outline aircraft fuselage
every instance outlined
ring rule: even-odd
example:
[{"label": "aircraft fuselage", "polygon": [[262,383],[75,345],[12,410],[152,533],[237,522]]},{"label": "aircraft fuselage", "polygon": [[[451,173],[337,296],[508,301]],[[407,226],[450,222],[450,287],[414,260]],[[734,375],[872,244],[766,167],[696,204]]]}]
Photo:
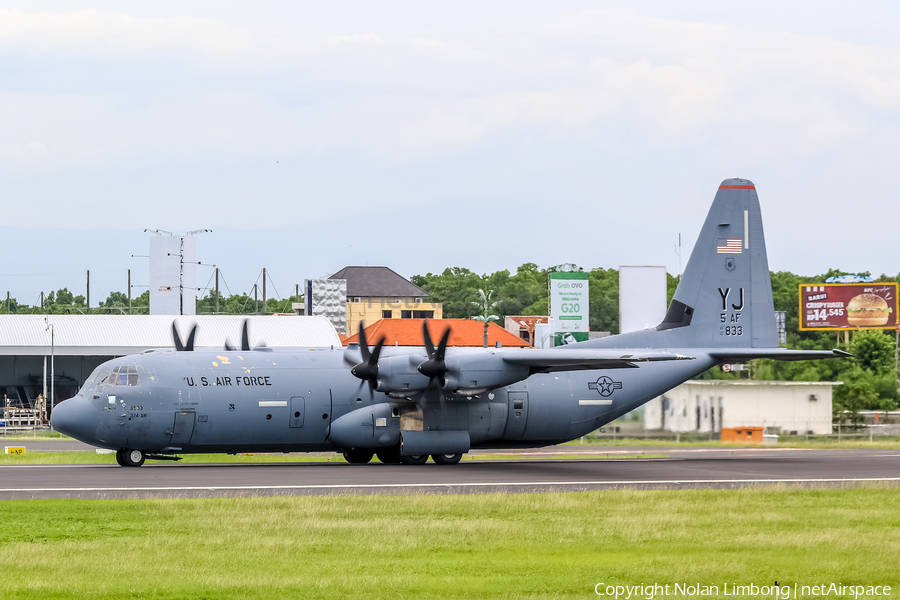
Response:
[{"label": "aircraft fuselage", "polygon": [[336,443],[331,428],[337,421],[347,430],[348,419],[355,419],[350,428],[370,426],[376,440],[379,426],[391,431],[468,431],[471,447],[534,447],[566,441],[585,435],[707,368],[716,361],[692,349],[696,360],[652,364],[630,369],[589,370],[535,374],[522,381],[471,396],[447,394],[433,388],[405,400],[370,391],[368,386],[349,373],[341,350],[307,349],[264,351],[154,351],[101,364],[76,397],[60,405],[56,410],[81,413],[78,419],[67,418],[69,434],[90,444],[111,449],[136,448],[155,453],[346,451],[349,443]]}]

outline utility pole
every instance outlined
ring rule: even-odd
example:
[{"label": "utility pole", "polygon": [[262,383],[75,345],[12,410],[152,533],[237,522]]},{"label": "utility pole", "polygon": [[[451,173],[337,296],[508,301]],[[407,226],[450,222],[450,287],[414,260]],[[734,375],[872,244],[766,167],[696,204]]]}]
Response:
[{"label": "utility pole", "polygon": [[219,309],[219,270],[217,267],[215,270],[215,306],[214,313],[218,315]]},{"label": "utility pole", "polygon": [[131,271],[132,270],[128,269],[128,280],[127,284],[128,292],[128,310],[129,314],[132,314],[132,307],[131,284]]},{"label": "utility pole", "polygon": [[263,268],[262,275],[263,275],[262,282],[262,297],[263,311],[262,315],[266,313],[267,305],[266,282],[266,268]]},{"label": "utility pole", "polygon": [[184,236],[180,236],[180,243],[179,266],[180,271],[179,276],[179,315],[183,315],[183,300],[184,278]]},{"label": "utility pole", "polygon": [[255,310],[255,314],[259,314],[259,308],[257,292],[258,288],[257,284],[254,284],[254,292]]},{"label": "utility pole", "polygon": [[41,308],[41,314],[45,313],[44,312],[44,292],[41,292],[41,298],[40,302]]},{"label": "utility pole", "polygon": [[7,295],[7,314],[10,314],[11,301],[10,297],[10,293],[8,290]]},{"label": "utility pole", "polygon": [[89,314],[90,310],[90,272],[91,271],[87,270],[87,280],[86,301],[86,305],[87,311]]}]

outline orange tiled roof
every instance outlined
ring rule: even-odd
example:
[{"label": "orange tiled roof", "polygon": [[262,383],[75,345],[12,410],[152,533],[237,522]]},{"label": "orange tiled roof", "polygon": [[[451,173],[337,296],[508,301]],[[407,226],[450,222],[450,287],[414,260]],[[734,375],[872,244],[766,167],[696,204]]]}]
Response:
[{"label": "orange tiled roof", "polygon": [[[382,319],[365,328],[367,340],[370,345],[374,345],[381,336],[385,336],[385,345],[414,346],[424,346],[424,340],[422,330],[424,319]],[[483,322],[465,319],[440,319],[438,320],[429,320],[429,331],[434,344],[437,344],[447,327],[451,328],[448,347],[483,347]],[[489,346],[494,347],[498,341],[505,347],[528,347],[528,343],[517,336],[507,331],[495,323],[490,323],[488,331]],[[343,344],[358,343],[358,333],[345,339]]]}]

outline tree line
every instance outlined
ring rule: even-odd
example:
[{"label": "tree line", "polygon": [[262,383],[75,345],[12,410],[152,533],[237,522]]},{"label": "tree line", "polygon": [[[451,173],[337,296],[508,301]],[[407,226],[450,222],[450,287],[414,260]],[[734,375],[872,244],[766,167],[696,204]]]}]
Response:
[{"label": "tree line", "polygon": [[[87,308],[85,296],[75,295],[66,288],[44,294],[44,304],[28,305],[19,303],[16,298],[10,297],[0,302],[0,314],[149,314],[150,297],[149,290],[129,300],[125,293],[116,291],[110,293],[107,299]],[[206,295],[196,300],[196,314],[267,314],[292,312],[292,302],[302,302],[302,297],[293,296],[284,299],[274,298],[267,298],[264,305],[262,298],[245,293],[226,296],[219,293],[217,305],[216,291],[212,290]]]}]

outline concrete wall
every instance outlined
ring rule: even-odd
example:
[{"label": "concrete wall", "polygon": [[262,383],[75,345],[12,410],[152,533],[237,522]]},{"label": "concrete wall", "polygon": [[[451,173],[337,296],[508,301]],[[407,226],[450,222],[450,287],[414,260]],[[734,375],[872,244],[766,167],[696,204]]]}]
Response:
[{"label": "concrete wall", "polygon": [[707,433],[720,431],[722,427],[761,426],[776,431],[827,434],[832,432],[832,388],[840,383],[823,382],[701,381],[688,381],[645,405],[644,417],[646,429],[663,429],[669,431]]}]

